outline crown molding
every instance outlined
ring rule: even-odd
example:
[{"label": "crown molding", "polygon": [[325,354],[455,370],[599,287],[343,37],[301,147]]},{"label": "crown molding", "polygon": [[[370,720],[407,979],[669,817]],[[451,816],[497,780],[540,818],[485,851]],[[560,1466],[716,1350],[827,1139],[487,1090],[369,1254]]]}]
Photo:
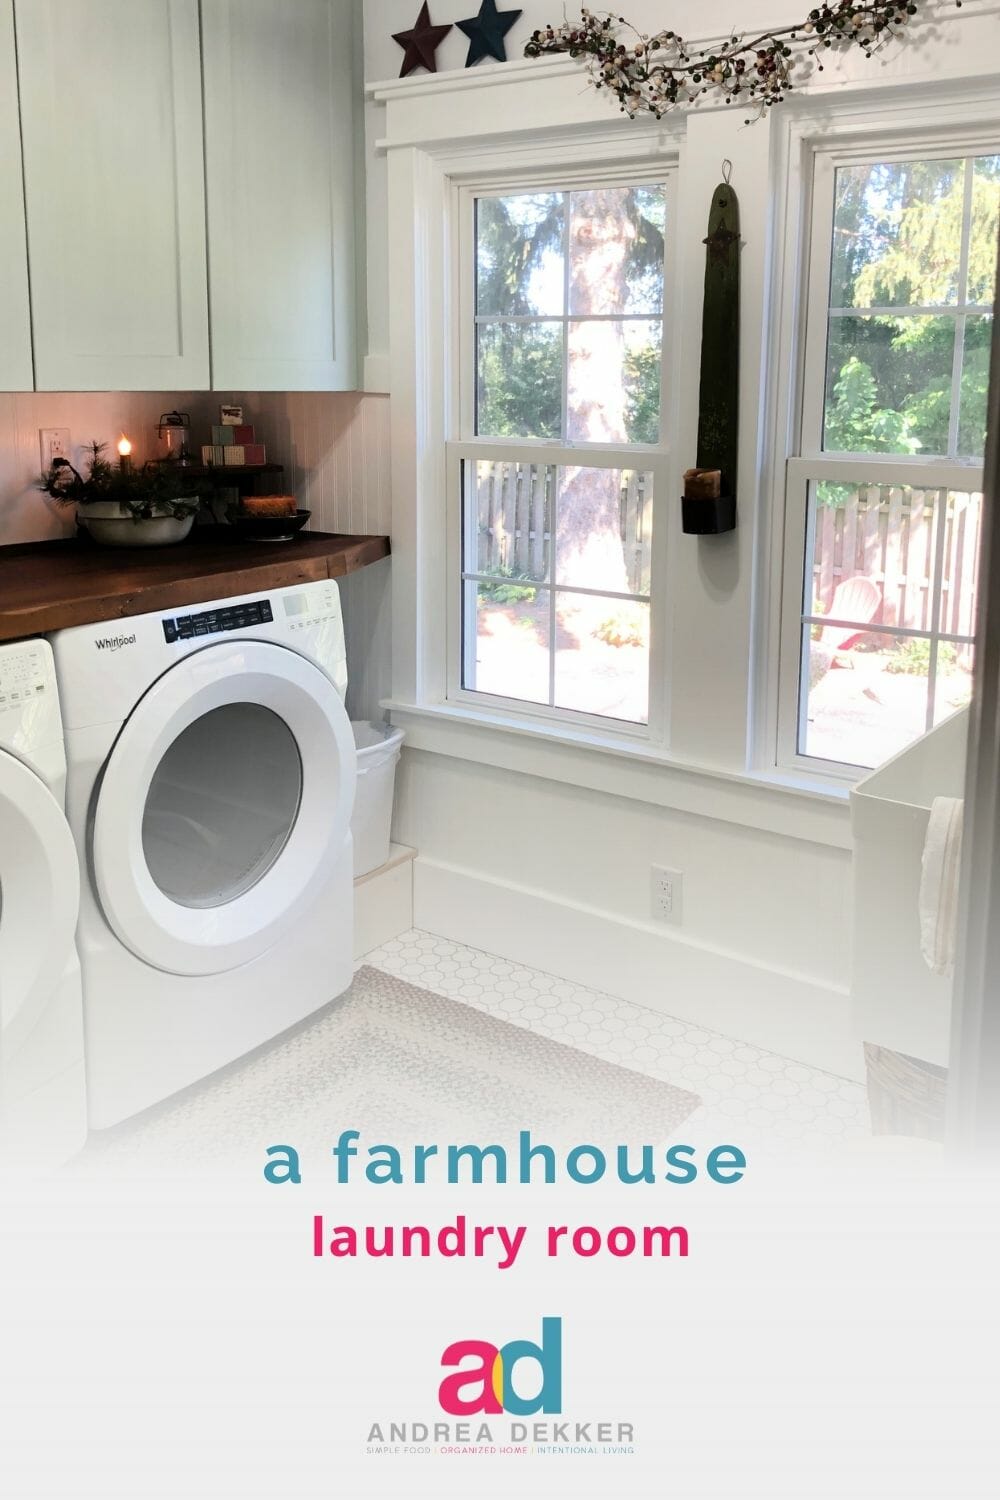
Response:
[{"label": "crown molding", "polygon": [[454,69],[432,74],[424,73],[366,84],[365,97],[379,103],[419,96],[448,94],[537,78],[568,76],[580,71],[580,60],[564,55],[534,59],[526,58],[504,63],[493,63],[469,69]]},{"label": "crown molding", "polygon": [[[523,58],[503,63],[491,63],[469,69],[451,69],[437,73],[417,73],[406,77],[369,82],[365,87],[365,97],[378,103],[491,88],[499,85],[533,80],[555,79],[585,74],[587,64],[564,53],[555,57]],[[956,9],[954,0],[929,0],[923,17],[928,21],[938,23],[947,18],[960,25],[987,17],[1000,15],[1000,0],[965,0],[961,10]],[[734,34],[728,31],[686,38],[688,49],[698,52],[715,47]],[[752,26],[749,30],[762,33],[788,22],[784,20]],[[919,46],[919,35],[915,43],[903,42],[902,46]]]}]

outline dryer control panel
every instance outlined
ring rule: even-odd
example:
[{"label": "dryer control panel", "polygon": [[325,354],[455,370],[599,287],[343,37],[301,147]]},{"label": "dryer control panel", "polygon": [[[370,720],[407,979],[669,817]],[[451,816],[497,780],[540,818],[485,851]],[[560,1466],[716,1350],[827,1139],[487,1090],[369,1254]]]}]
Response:
[{"label": "dryer control panel", "polygon": [[296,590],[292,588],[284,590],[281,599],[283,614],[290,630],[297,631],[306,631],[330,621],[339,626],[342,620],[341,600],[337,584],[331,581],[311,583],[306,589]]},{"label": "dryer control panel", "polygon": [[50,654],[41,642],[29,641],[5,648],[0,657],[0,711],[17,708],[52,690],[54,683],[54,671]]},{"label": "dryer control panel", "polygon": [[52,635],[63,725],[70,730],[125,721],[141,697],[174,663],[190,653],[211,650],[242,638],[268,641],[299,652],[322,669],[344,697],[347,685],[346,649],[340,595],[336,580],[320,579],[241,596],[224,597],[95,624],[68,628]]},{"label": "dryer control panel", "polygon": [[273,622],[273,612],[269,599],[261,599],[241,602],[232,606],[217,608],[161,620],[166,643],[171,644],[176,641],[240,630]]},{"label": "dryer control panel", "polygon": [[0,646],[0,747],[15,751],[30,758],[34,750],[61,740],[62,731],[52,650],[45,640],[34,639]]}]

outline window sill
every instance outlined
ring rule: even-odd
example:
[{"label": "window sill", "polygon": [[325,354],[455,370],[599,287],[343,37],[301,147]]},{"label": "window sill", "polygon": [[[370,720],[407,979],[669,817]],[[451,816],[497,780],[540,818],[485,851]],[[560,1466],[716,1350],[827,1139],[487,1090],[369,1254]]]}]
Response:
[{"label": "window sill", "polygon": [[839,849],[851,849],[848,784],[787,772],[736,772],[710,765],[685,762],[658,747],[609,735],[449,703],[415,704],[389,699],[382,702],[394,724],[406,730],[406,742],[410,749],[453,757],[525,775],[532,775],[591,790]]}]

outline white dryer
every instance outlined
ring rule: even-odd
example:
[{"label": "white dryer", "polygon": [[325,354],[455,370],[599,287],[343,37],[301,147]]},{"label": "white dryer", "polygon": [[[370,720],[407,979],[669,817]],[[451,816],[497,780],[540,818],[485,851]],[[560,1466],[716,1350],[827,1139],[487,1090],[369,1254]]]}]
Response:
[{"label": "white dryer", "polygon": [[350,824],[356,777],[355,745],[344,701],[347,677],[340,598],[335,581],[320,582],[61,632],[51,637],[62,698],[68,771],[67,811],[80,858],[82,881],[78,944],[83,971],[89,1113],[92,1126],[108,1127],[227,1064],[329,1002],[349,986],[352,977],[353,883]]},{"label": "white dryer", "polygon": [[64,812],[65,764],[62,729],[51,648],[43,639],[0,645],[0,1166],[51,1166],[67,1160],[83,1145],[87,1133],[80,972],[75,945],[79,884],[76,849]]}]

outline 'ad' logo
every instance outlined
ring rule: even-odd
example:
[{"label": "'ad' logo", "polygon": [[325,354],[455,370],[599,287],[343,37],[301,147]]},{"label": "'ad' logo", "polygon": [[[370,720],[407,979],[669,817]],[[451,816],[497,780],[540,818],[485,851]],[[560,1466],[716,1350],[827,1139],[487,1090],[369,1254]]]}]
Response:
[{"label": "'ad' logo", "polygon": [[[540,1345],[524,1340],[513,1340],[501,1348],[480,1340],[465,1340],[451,1344],[444,1351],[441,1362],[444,1367],[458,1367],[464,1359],[476,1361],[443,1379],[440,1386],[439,1399],[442,1409],[451,1415],[462,1416],[479,1413],[498,1414],[505,1412],[518,1416],[528,1416],[540,1412],[557,1415],[562,1409],[562,1318],[542,1318],[542,1339]],[[541,1369],[541,1387],[534,1396],[521,1396],[515,1387],[515,1369],[525,1366],[530,1361],[536,1363]],[[462,1396],[470,1387],[473,1394]]]}]

